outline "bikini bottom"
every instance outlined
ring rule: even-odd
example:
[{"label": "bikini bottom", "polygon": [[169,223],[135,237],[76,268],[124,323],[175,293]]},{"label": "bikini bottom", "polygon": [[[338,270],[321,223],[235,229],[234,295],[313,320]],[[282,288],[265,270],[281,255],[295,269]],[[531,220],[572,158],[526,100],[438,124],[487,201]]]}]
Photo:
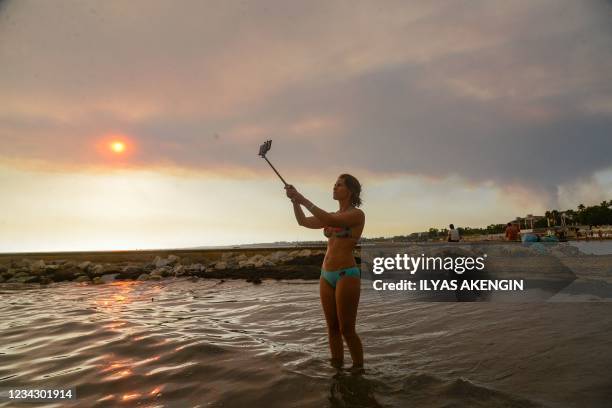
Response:
[{"label": "bikini bottom", "polygon": [[327,271],[321,268],[321,276],[334,288],[336,287],[337,283],[342,277],[347,276],[361,278],[361,271],[359,267],[356,266],[342,269],[335,271]]}]

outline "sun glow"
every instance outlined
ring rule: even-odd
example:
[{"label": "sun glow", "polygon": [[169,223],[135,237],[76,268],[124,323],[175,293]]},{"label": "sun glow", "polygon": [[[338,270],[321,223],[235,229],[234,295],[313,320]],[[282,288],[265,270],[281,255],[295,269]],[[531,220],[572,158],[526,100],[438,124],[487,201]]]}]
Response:
[{"label": "sun glow", "polygon": [[120,154],[124,152],[126,147],[124,142],[119,141],[113,141],[110,145],[111,150],[115,153]]},{"label": "sun glow", "polygon": [[95,145],[96,152],[109,163],[127,163],[136,152],[137,148],[134,137],[123,133],[110,133],[101,136],[96,142]]}]

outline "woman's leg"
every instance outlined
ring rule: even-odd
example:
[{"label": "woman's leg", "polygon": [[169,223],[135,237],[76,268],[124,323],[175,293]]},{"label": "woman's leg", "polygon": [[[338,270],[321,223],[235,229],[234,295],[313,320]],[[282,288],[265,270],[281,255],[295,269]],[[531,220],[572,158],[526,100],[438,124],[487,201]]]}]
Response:
[{"label": "woman's leg", "polygon": [[328,337],[332,360],[332,366],[339,367],[342,365],[344,352],[341,332],[336,310],[335,290],[324,278],[320,278],[320,296],[321,302],[325,316],[328,332]]},{"label": "woman's leg", "polygon": [[361,280],[355,277],[347,276],[340,279],[336,286],[336,307],[340,329],[349,349],[353,363],[353,367],[363,367],[363,350],[361,341],[355,330],[356,318],[360,295]]}]

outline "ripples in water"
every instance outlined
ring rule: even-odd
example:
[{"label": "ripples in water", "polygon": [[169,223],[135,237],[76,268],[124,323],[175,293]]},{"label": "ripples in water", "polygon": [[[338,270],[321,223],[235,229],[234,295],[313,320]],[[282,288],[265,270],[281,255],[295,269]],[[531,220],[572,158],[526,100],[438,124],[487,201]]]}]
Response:
[{"label": "ripples in water", "polygon": [[367,371],[361,376],[346,370],[337,371],[329,366],[326,333],[315,282],[284,282],[268,281],[256,286],[243,281],[189,280],[169,280],[158,282],[117,282],[99,287],[69,283],[18,290],[0,289],[1,330],[0,351],[0,387],[76,388],[78,400],[73,405],[92,407],[117,406],[232,406],[359,407],[414,406],[435,407],[462,406],[490,407],[571,406],[608,406],[612,384],[608,374],[611,363],[612,308],[610,304],[469,304],[411,303],[399,296],[383,297],[364,288],[357,327],[365,347]]}]

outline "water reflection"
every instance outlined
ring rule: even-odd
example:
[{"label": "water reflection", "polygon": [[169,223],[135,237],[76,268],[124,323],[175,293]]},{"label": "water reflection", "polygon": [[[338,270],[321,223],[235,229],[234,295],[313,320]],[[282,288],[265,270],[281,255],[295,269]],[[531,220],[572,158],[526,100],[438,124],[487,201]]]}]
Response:
[{"label": "water reflection", "polygon": [[378,408],[383,406],[376,399],[374,395],[375,389],[375,382],[371,381],[364,377],[364,373],[346,372],[343,370],[339,370],[332,376],[331,383],[329,400],[332,407],[344,408],[349,407],[361,408],[359,407]]}]

